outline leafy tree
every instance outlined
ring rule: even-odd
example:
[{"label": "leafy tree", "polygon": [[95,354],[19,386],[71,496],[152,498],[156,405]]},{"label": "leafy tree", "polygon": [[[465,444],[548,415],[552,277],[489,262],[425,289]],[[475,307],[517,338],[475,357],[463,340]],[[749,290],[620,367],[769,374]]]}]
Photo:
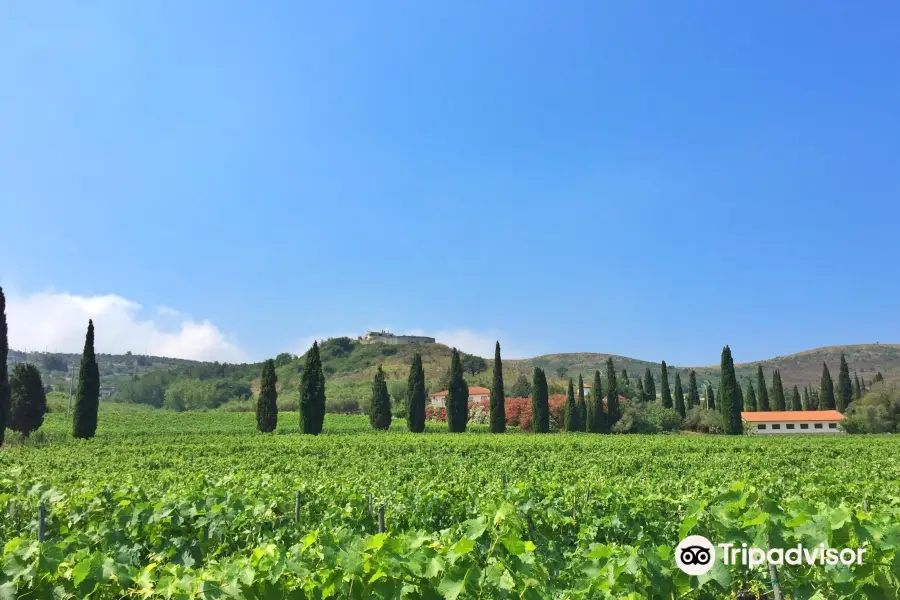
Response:
[{"label": "leafy tree", "polygon": [[780,370],[776,369],[773,375],[773,386],[774,408],[775,411],[786,411],[786,399],[780,374]]},{"label": "leafy tree", "polygon": [[587,416],[586,431],[593,433],[603,433],[605,429],[606,423],[604,408],[601,376],[599,370],[595,370],[591,393],[588,399],[587,406]]},{"label": "leafy tree", "polygon": [[820,410],[834,410],[836,405],[833,381],[827,366],[823,361],[823,370],[820,383]]},{"label": "leafy tree", "polygon": [[758,411],[770,411],[770,407],[767,384],[765,378],[761,364],[758,367],[757,375]]},{"label": "leafy tree", "polygon": [[277,380],[275,360],[269,359],[264,362],[260,383],[260,389],[256,407],[257,428],[260,432],[269,433],[275,430],[277,426],[278,415],[277,398]]},{"label": "leafy tree", "polygon": [[276,368],[281,367],[290,363],[296,358],[290,353],[283,352],[278,354],[274,360],[274,364]]},{"label": "leafy tree", "polygon": [[752,382],[748,382],[747,387],[747,391],[745,394],[745,411],[757,411],[757,399],[755,389]]},{"label": "leafy tree", "polygon": [[656,401],[656,392],[655,381],[649,367],[645,371],[643,386],[645,398],[646,401]]},{"label": "leafy tree", "polygon": [[459,351],[453,347],[451,355],[451,363],[449,371],[449,377],[448,394],[446,399],[448,428],[451,433],[458,433],[465,432],[468,419],[468,402],[469,390],[463,374]]},{"label": "leafy tree", "polygon": [[674,384],[675,388],[674,399],[674,408],[683,419],[686,415],[686,408],[685,401],[680,374],[676,371]]},{"label": "leafy tree", "polygon": [[884,379],[882,374],[879,370],[879,372],[877,372],[874,378],[874,382],[880,382]]},{"label": "leafy tree", "polygon": [[524,374],[521,372],[511,388],[511,397],[516,398],[521,398],[530,397],[532,393],[532,384]]},{"label": "leafy tree", "polygon": [[464,371],[474,376],[487,369],[487,364],[484,358],[477,356],[462,353],[460,358],[463,370]]},{"label": "leafy tree", "polygon": [[798,411],[803,410],[801,396],[798,389],[794,384],[791,397],[791,411]]},{"label": "leafy tree", "polygon": [[836,408],[842,413],[846,411],[846,409],[853,400],[853,389],[848,366],[844,355],[842,352],[840,361]]},{"label": "leafy tree", "polygon": [[564,417],[564,427],[567,432],[571,432],[578,431],[578,410],[576,404],[574,392],[574,385],[572,380],[570,377],[568,385],[565,404]]},{"label": "leafy tree", "polygon": [[618,384],[614,365],[612,357],[607,357],[607,392],[606,415],[606,431],[611,431],[621,417],[622,413],[619,401]]},{"label": "leafy tree", "polygon": [[708,383],[705,390],[705,404],[706,404],[705,408],[709,410],[716,410],[716,400],[712,385],[711,383]]},{"label": "leafy tree", "polygon": [[372,393],[370,405],[370,422],[373,428],[377,430],[385,430],[389,429],[392,418],[390,398],[385,378],[381,365],[379,365],[374,376],[372,386]]},{"label": "leafy tree", "polygon": [[46,397],[40,373],[35,365],[27,363],[19,363],[14,368],[9,381],[11,403],[9,413],[9,428],[20,433],[26,437],[41,427],[47,408]]},{"label": "leafy tree", "polygon": [[499,341],[496,341],[492,385],[489,402],[490,410],[490,431],[493,433],[504,433],[506,426],[504,386],[502,370],[502,365]]},{"label": "leafy tree", "polygon": [[426,407],[427,395],[425,381],[425,375],[421,356],[417,351],[413,357],[407,381],[407,392],[406,396],[407,408],[407,426],[410,431],[416,433],[420,433],[424,431],[426,418]]},{"label": "leafy tree", "polygon": [[8,330],[5,311],[5,296],[2,287],[0,287],[0,446],[2,446],[4,439],[10,407],[10,392],[8,376]]},{"label": "leafy tree", "polygon": [[862,396],[862,391],[860,381],[857,373],[854,371],[853,394],[854,400],[859,400]]},{"label": "leafy tree", "polygon": [[665,408],[672,408],[673,404],[672,395],[668,379],[668,374],[666,362],[662,360],[661,367],[661,378],[660,382],[661,388],[661,396],[662,406]]},{"label": "leafy tree", "polygon": [[587,427],[587,410],[584,393],[584,385],[583,376],[579,373],[578,382],[578,389],[576,393],[576,401],[577,419],[578,431],[586,431]]},{"label": "leafy tree", "polygon": [[305,434],[317,435],[321,433],[324,421],[326,401],[325,379],[321,361],[318,343],[314,341],[313,346],[307,353],[301,377],[300,386],[299,415],[301,432]]},{"label": "leafy tree", "polygon": [[732,435],[738,435],[743,433],[743,423],[741,413],[741,402],[739,398],[739,386],[737,381],[730,347],[726,345],[723,349],[721,357],[721,379],[719,387],[718,407],[725,421],[726,433]]},{"label": "leafy tree", "polygon": [[68,372],[68,364],[64,357],[56,354],[46,354],[40,359],[45,370],[49,372],[51,371],[64,372]]},{"label": "leafy tree", "polygon": [[87,439],[94,437],[97,427],[99,403],[100,375],[94,349],[94,327],[91,319],[89,322],[81,364],[73,414],[73,437]]},{"label": "leafy tree", "polygon": [[568,371],[568,368],[564,366],[559,366],[555,371],[557,375],[559,378],[563,378],[567,375]]},{"label": "leafy tree", "polygon": [[700,407],[700,395],[695,371],[691,369],[689,376],[688,399],[688,409]]},{"label": "leafy tree", "polygon": [[536,433],[549,433],[549,397],[546,376],[541,368],[535,367],[533,372],[532,397],[532,430]]}]

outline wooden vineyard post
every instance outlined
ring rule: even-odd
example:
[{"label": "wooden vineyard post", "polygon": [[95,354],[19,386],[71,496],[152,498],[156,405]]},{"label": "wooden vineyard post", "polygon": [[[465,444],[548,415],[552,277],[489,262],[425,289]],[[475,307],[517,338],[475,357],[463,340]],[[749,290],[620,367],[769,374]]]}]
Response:
[{"label": "wooden vineyard post", "polygon": [[43,542],[45,538],[45,518],[46,510],[43,504],[40,504],[38,508],[38,536],[39,542]]},{"label": "wooden vineyard post", "polygon": [[385,508],[383,503],[378,506],[378,525],[379,533],[385,533]]},{"label": "wooden vineyard post", "polygon": [[295,522],[299,522],[300,508],[301,495],[299,491],[296,494],[295,498],[294,517]]}]

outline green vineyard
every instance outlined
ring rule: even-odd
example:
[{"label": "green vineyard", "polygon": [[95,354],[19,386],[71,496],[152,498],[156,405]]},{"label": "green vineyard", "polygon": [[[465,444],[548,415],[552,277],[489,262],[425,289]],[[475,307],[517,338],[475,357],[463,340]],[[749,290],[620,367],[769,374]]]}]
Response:
[{"label": "green vineyard", "polygon": [[[431,422],[425,435],[411,435],[396,421],[388,432],[372,432],[366,417],[328,415],[322,436],[297,434],[297,413],[281,413],[276,435],[258,434],[250,413],[179,413],[121,409],[101,411],[98,437],[87,442],[69,439],[64,415],[49,414],[36,442],[9,445],[0,451],[0,599],[235,598],[262,599],[317,598],[775,598],[776,586],[784,598],[898,598],[900,591],[900,440],[897,436],[758,437],[526,434],[487,435],[478,430],[452,436]],[[818,546],[867,549],[863,565],[781,566],[776,573],[719,563],[706,575],[690,577],[676,567],[673,554],[678,541],[692,533],[714,541],[767,547]]]}]

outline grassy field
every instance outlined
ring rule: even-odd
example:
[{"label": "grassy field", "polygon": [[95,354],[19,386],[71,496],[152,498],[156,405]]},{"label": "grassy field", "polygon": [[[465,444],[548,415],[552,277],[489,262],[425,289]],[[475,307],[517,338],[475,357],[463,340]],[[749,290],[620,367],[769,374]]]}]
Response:
[{"label": "grassy field", "polygon": [[[860,567],[783,567],[777,577],[788,598],[897,598],[900,586],[900,436],[771,437],[543,435],[521,433],[493,436],[481,428],[455,436],[434,423],[424,435],[408,434],[400,420],[387,432],[371,432],[366,417],[327,415],[323,436],[300,436],[295,413],[281,414],[276,435],[258,434],[252,413],[179,413],[104,404],[95,440],[72,441],[64,414],[49,414],[37,440],[0,448],[0,538],[3,544],[0,598],[325,598],[732,598],[741,589],[761,594],[771,587],[768,572],[717,565],[707,576],[690,577],[675,568],[671,550],[685,534],[702,534],[713,540],[787,547],[798,544],[866,547],[868,562]],[[38,504],[46,506],[46,541],[37,544]],[[378,507],[383,505],[386,533],[378,533]]]}]

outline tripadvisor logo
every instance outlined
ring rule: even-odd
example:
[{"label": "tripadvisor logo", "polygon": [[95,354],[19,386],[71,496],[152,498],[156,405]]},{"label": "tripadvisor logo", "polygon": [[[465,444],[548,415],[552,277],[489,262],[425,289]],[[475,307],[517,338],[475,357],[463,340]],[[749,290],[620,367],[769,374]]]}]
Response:
[{"label": "tripadvisor logo", "polygon": [[763,565],[823,565],[833,566],[839,564],[848,565],[862,565],[866,548],[845,549],[826,548],[824,543],[810,549],[798,545],[787,549],[777,548],[765,550],[743,544],[739,547],[732,543],[722,543],[715,545],[703,536],[693,535],[685,538],[677,546],[675,552],[675,564],[686,574],[695,576],[704,574],[710,571],[714,565],[717,556],[716,547],[721,550],[723,563],[727,566],[739,564],[751,569]]}]

